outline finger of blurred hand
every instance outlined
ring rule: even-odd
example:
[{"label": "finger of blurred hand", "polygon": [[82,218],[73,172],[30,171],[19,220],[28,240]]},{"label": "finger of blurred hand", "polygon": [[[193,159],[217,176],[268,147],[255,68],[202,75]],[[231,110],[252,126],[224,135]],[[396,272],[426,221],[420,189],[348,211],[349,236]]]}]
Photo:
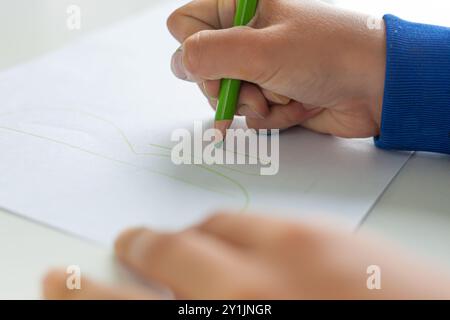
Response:
[{"label": "finger of blurred hand", "polygon": [[286,105],[277,105],[270,107],[270,113],[263,119],[247,118],[247,123],[248,127],[256,130],[261,129],[286,129],[295,126],[300,125],[304,122],[319,115],[323,110],[319,108],[307,110],[300,102],[292,101]]},{"label": "finger of blurred hand", "polygon": [[279,240],[285,238],[286,234],[293,230],[302,230],[302,227],[297,224],[261,215],[253,215],[247,214],[243,215],[239,214],[219,213],[213,215],[208,219],[196,227],[199,230],[235,245],[241,246],[249,248],[266,250],[279,245]]},{"label": "finger of blurred hand", "polygon": [[43,298],[51,300],[153,300],[162,299],[158,295],[150,293],[148,291],[136,288],[115,288],[102,285],[83,277],[81,281],[81,288],[72,290],[68,289],[66,282],[69,275],[63,270],[53,270],[46,275],[43,281]]},{"label": "finger of blurred hand", "polygon": [[223,297],[224,292],[230,292],[232,284],[230,270],[236,269],[236,265],[242,264],[244,258],[240,257],[234,248],[217,239],[192,230],[174,234],[165,234],[153,232],[142,228],[140,229],[132,229],[122,233],[116,242],[116,253],[119,259],[130,268],[151,281],[155,281],[171,288],[177,297],[193,299],[198,298],[216,298]]}]

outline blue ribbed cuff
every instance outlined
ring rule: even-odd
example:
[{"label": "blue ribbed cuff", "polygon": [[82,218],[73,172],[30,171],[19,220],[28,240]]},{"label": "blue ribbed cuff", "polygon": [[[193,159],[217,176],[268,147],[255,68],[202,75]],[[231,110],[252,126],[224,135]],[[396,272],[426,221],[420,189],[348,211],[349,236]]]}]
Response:
[{"label": "blue ribbed cuff", "polygon": [[384,16],[387,33],[387,59],[385,89],[382,114],[381,135],[374,140],[379,148],[437,152],[450,154],[450,28],[427,25],[408,22],[391,15]]}]

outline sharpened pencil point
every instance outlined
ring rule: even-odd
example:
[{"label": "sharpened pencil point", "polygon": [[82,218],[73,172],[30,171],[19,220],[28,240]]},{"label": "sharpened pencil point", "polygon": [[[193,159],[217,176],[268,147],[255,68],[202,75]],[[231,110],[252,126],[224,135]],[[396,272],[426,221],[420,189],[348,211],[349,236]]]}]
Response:
[{"label": "sharpened pencil point", "polygon": [[221,121],[216,121],[214,126],[216,130],[216,135],[215,140],[216,144],[225,140],[226,134],[227,129],[229,129],[232,123],[232,120],[219,120]]}]

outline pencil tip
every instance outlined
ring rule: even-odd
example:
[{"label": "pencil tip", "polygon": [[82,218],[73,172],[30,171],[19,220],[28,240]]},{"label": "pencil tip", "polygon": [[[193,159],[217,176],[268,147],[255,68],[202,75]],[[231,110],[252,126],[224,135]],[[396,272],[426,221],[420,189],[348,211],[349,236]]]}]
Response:
[{"label": "pencil tip", "polygon": [[223,143],[224,139],[225,140],[227,128],[228,130],[233,122],[230,120],[222,120],[220,121],[216,121],[214,126],[216,130],[216,135],[215,137],[216,147],[221,141],[222,143],[219,147],[221,147]]}]

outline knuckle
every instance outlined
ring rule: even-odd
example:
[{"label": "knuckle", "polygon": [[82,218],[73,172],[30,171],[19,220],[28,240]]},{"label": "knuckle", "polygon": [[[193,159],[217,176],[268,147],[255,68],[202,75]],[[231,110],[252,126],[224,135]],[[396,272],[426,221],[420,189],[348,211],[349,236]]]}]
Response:
[{"label": "knuckle", "polygon": [[259,2],[255,17],[251,22],[251,23],[248,25],[257,29],[261,29],[271,25],[273,20],[274,20],[273,15],[274,12],[279,12],[279,8],[275,7],[279,1],[280,0],[266,0],[264,1],[259,1]]},{"label": "knuckle", "polygon": [[186,13],[186,9],[185,7],[181,7],[176,10],[172,13],[170,15],[167,19],[166,22],[167,27],[171,34],[173,35],[179,40],[183,39],[186,35],[183,27],[184,23],[184,21],[187,17]]},{"label": "knuckle", "polygon": [[174,33],[174,32],[177,28],[181,15],[179,11],[181,10],[179,9],[178,9],[172,13],[167,19],[166,24],[170,32]]}]

